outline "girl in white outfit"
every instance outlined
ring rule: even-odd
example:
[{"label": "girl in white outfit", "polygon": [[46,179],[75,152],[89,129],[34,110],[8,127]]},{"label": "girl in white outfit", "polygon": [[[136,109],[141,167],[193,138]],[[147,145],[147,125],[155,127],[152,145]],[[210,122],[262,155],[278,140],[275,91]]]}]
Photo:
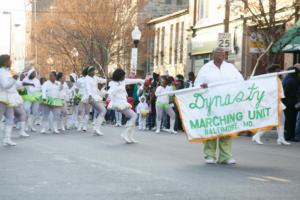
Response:
[{"label": "girl in white outfit", "polygon": [[168,86],[168,82],[166,77],[161,77],[160,80],[160,86],[158,86],[155,92],[156,97],[157,95],[156,106],[156,116],[157,114],[156,120],[157,128],[156,133],[160,133],[160,129],[162,120],[163,111],[164,111],[169,115],[170,119],[170,133],[178,133],[174,130],[175,124],[175,113],[172,108],[170,104],[170,96],[168,95],[158,96],[158,95],[163,93],[172,91],[174,89],[170,86]]},{"label": "girl in white outfit", "polygon": [[88,110],[90,110],[90,107],[92,107],[98,116],[95,120],[94,127],[94,131],[95,135],[100,136],[104,135],[102,131],[101,130],[102,123],[104,122],[106,113],[107,112],[103,101],[103,96],[105,96],[105,94],[101,93],[98,88],[98,84],[104,84],[107,82],[106,79],[103,79],[99,77],[95,76],[96,71],[95,67],[91,66],[89,68],[88,66],[87,74],[88,74],[85,78],[86,88],[86,92],[84,96],[83,97],[83,102],[88,102],[89,106]]},{"label": "girl in white outfit", "polygon": [[79,106],[77,100],[76,100],[78,92],[78,88],[76,86],[77,79],[78,79],[76,74],[75,73],[71,73],[73,74],[70,74],[70,84],[68,93],[70,102],[71,110],[71,114],[68,119],[67,125],[67,129],[70,129],[75,127],[78,128],[78,112]]},{"label": "girl in white outfit", "polygon": [[[18,106],[22,105],[23,102],[21,97],[18,93],[16,89],[17,80],[17,76],[13,77],[12,76],[10,72],[11,63],[10,56],[8,55],[1,55],[0,58],[0,118],[1,120],[4,115],[5,119],[5,126],[4,131],[5,135],[4,137],[3,144],[6,146],[14,146],[17,144],[11,140],[11,135],[14,122],[14,108],[18,107]],[[22,129],[25,131],[25,121],[24,121]],[[23,117],[24,119],[24,116],[20,116],[20,118]]]},{"label": "girl in white outfit", "polygon": [[125,142],[129,144],[138,142],[134,139],[135,125],[135,123],[137,118],[137,114],[131,109],[131,105],[127,102],[127,96],[126,85],[135,84],[143,84],[144,80],[138,79],[125,79],[125,75],[126,73],[121,69],[116,69],[113,74],[112,79],[112,80],[109,85],[110,87],[108,91],[110,100],[111,100],[108,106],[108,109],[115,110],[120,112],[130,119],[127,121],[126,128],[125,132],[121,134],[121,136],[125,141]]},{"label": "girl in white outfit", "polygon": [[79,122],[77,131],[82,131],[86,132],[89,119],[90,105],[89,107],[88,99],[83,99],[84,96],[86,96],[86,79],[88,67],[86,67],[82,72],[82,77],[79,78],[76,83],[76,87],[78,88],[79,92],[80,101],[79,105],[78,118]]},{"label": "girl in white outfit", "polygon": [[141,95],[140,100],[139,104],[138,104],[136,109],[137,113],[139,116],[139,130],[141,130],[145,131],[146,129],[146,125],[147,117],[149,113],[149,105],[147,104],[145,96],[142,96]]},{"label": "girl in white outfit", "polygon": [[45,82],[42,86],[42,100],[44,105],[43,106],[43,118],[41,134],[46,132],[46,127],[50,112],[53,114],[53,129],[54,133],[59,133],[58,128],[58,122],[60,118],[61,111],[64,106],[64,99],[61,99],[61,93],[63,89],[63,87],[61,83],[57,81],[56,80],[56,74],[55,72],[51,72],[49,76],[49,80]]},{"label": "girl in white outfit", "polygon": [[27,121],[27,129],[34,132],[36,131],[35,126],[34,128],[35,122],[39,116],[39,99],[41,95],[41,85],[39,79],[36,78],[36,70],[32,69],[28,71],[26,76],[23,81],[23,84],[26,90],[27,94],[23,96],[24,103],[24,107],[28,118]]},{"label": "girl in white outfit", "polygon": [[[286,108],[286,107],[281,101],[280,110],[280,117],[279,122],[280,120],[280,127],[277,128],[277,135],[278,133],[277,144],[280,145],[290,145],[290,143],[285,140],[284,135],[284,130],[285,118],[284,111]],[[261,141],[261,137],[264,135],[265,131],[259,131],[252,137],[252,141],[253,141],[258,144],[263,145],[263,142]],[[280,88],[279,89],[280,95],[282,99],[285,98],[284,92],[282,87],[282,83],[281,83],[280,79],[278,79],[279,83],[278,83]]]},{"label": "girl in white outfit", "polygon": [[61,109],[60,119],[59,122],[59,126],[58,126],[60,130],[65,131],[67,126],[67,119],[68,113],[67,109],[68,103],[70,99],[69,98],[69,88],[66,81],[65,82],[65,77],[63,73],[61,72],[60,71],[57,75],[56,80],[59,81],[62,87],[62,90],[60,92],[60,99],[63,99],[64,101],[64,105]]}]

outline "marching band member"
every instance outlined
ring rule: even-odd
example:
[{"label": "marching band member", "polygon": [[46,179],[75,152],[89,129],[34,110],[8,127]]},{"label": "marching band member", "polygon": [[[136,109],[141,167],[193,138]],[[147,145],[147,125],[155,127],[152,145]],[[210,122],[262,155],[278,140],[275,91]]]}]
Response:
[{"label": "marching band member", "polygon": [[141,130],[145,131],[146,129],[147,115],[148,117],[149,111],[149,106],[146,101],[146,97],[145,96],[141,96],[140,98],[140,102],[137,106],[136,110],[138,115],[139,115],[139,130]]},{"label": "marching band member", "polygon": [[[284,132],[285,128],[285,116],[284,111],[286,108],[286,107],[281,101],[280,110],[280,115],[279,117],[280,127],[277,127],[277,135],[278,133],[277,144],[280,145],[290,145],[290,143],[285,140]],[[263,145],[263,141],[262,143],[261,138],[263,136],[265,132],[263,131],[259,131],[252,137],[252,141],[258,144]],[[273,65],[267,69],[267,73],[271,73],[278,72],[282,69],[276,65]],[[285,98],[284,91],[283,89],[281,80],[278,78],[279,90],[281,99],[283,99]]]},{"label": "marching band member", "polygon": [[79,122],[77,131],[82,131],[86,132],[89,119],[89,115],[90,109],[89,103],[88,103],[86,98],[85,101],[81,98],[84,96],[86,96],[86,79],[88,66],[82,72],[82,77],[79,78],[76,83],[76,87],[77,87],[79,91],[79,96],[78,94],[77,99],[80,101],[79,106],[79,110],[78,114],[79,116],[78,118]]},{"label": "marching band member", "polygon": [[65,77],[63,73],[61,72],[60,71],[57,75],[56,79],[60,82],[62,89],[60,92],[60,99],[63,99],[64,101],[64,105],[61,109],[60,120],[59,119],[59,124],[58,128],[63,131],[67,130],[66,129],[67,123],[67,114],[68,116],[67,106],[70,99],[69,98],[69,88],[66,81],[65,82]]},{"label": "marching band member", "polygon": [[61,93],[63,90],[63,86],[60,82],[56,81],[56,74],[55,72],[51,72],[49,76],[49,80],[45,82],[42,86],[42,93],[43,113],[43,117],[42,128],[41,133],[46,133],[46,125],[49,117],[50,111],[53,115],[53,129],[54,133],[59,133],[58,128],[58,121],[60,118],[61,110],[64,106],[64,99],[61,99]]},{"label": "marching band member", "polygon": [[160,79],[160,81],[161,85],[157,87],[157,88],[154,95],[158,96],[156,101],[156,116],[157,114],[156,120],[157,128],[156,133],[160,133],[160,129],[162,120],[163,111],[164,111],[169,115],[170,119],[170,128],[169,132],[175,134],[173,133],[178,133],[174,130],[175,126],[175,113],[172,108],[170,104],[170,96],[167,95],[159,96],[158,95],[162,93],[173,91],[173,88],[170,86],[168,86],[168,81],[166,77],[164,76],[163,75]]},{"label": "marching band member", "polygon": [[78,91],[79,91],[77,87],[76,88],[76,83],[78,78],[76,74],[75,73],[71,73],[70,76],[70,83],[68,95],[69,95],[69,101],[71,108],[71,113],[73,113],[69,116],[67,129],[70,129],[74,127],[78,128],[77,123],[78,125],[78,108],[79,102],[77,101]]},{"label": "marching band member", "polygon": [[89,104],[99,115],[95,120],[94,127],[94,131],[96,135],[100,136],[104,135],[101,129],[102,124],[105,119],[106,112],[107,112],[103,102],[103,96],[105,96],[105,94],[103,94],[103,91],[99,91],[98,86],[98,84],[104,84],[107,82],[106,79],[103,79],[99,77],[95,76],[96,71],[95,67],[91,66],[87,68],[87,75],[85,79],[86,85],[86,92],[84,97],[83,95],[83,101],[88,102]]},{"label": "marching band member", "polygon": [[27,124],[28,130],[35,132],[36,130],[34,126],[35,125],[35,121],[38,119],[39,115],[39,100],[41,93],[41,85],[39,79],[36,78],[36,70],[32,69],[28,71],[26,76],[23,81],[23,84],[26,90],[26,94],[24,96],[23,94],[24,106],[28,118],[27,120]]},{"label": "marching band member", "polygon": [[[5,126],[4,131],[5,135],[4,137],[3,144],[7,146],[14,146],[17,144],[11,140],[11,135],[14,122],[14,109],[19,106],[22,105],[23,102],[21,97],[18,93],[16,88],[17,80],[18,77],[16,75],[12,77],[11,72],[10,74],[11,63],[10,56],[8,55],[1,55],[0,58],[0,118],[2,119],[3,116],[5,116]],[[25,124],[26,116],[24,116],[24,112],[18,112],[15,113],[19,115],[19,119],[21,122],[21,135],[24,134],[24,136],[28,136],[25,132]],[[19,109],[15,110],[19,111]]]},{"label": "marching band member", "polygon": [[[195,86],[209,89],[209,85],[213,83],[219,82],[239,80],[243,80],[242,76],[235,66],[225,61],[225,50],[222,48],[216,48],[213,52],[213,60],[204,65],[200,70],[195,81]],[[231,137],[225,137],[217,139],[211,140],[204,143],[204,156],[206,164],[214,164],[218,161],[218,163],[225,164],[235,164],[236,162],[232,157],[232,141]],[[217,148],[219,148],[219,154],[218,158],[216,156]]]},{"label": "marching band member", "polygon": [[109,84],[110,87],[108,91],[110,100],[111,100],[108,106],[108,109],[115,110],[119,111],[120,112],[126,116],[129,120],[126,125],[127,128],[124,133],[121,134],[121,136],[125,141],[125,142],[129,144],[138,142],[133,137],[135,130],[135,123],[137,118],[137,114],[133,111],[132,112],[131,106],[127,101],[127,97],[128,95],[126,89],[126,85],[135,84],[139,84],[137,83],[143,84],[145,80],[137,79],[125,79],[125,74],[126,74],[121,68],[115,70],[112,77],[112,81]]}]

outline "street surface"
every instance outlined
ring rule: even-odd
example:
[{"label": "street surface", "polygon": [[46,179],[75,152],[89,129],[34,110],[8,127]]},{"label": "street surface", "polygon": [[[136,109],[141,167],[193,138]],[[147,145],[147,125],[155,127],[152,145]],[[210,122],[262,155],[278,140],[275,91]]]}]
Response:
[{"label": "street surface", "polygon": [[266,145],[262,146],[252,144],[249,137],[240,137],[234,140],[234,157],[239,164],[233,166],[221,165],[205,165],[202,156],[202,144],[189,144],[183,134],[171,135],[166,133],[156,134],[152,132],[137,132],[136,137],[141,143],[126,146],[120,138],[120,132],[125,128],[117,128],[107,125],[103,130],[106,135],[102,137],[93,136],[92,133],[79,133],[75,131],[70,131],[60,135],[33,133],[30,138],[23,139],[15,138],[18,147],[0,147],[0,200],[122,200],[126,199],[137,200],[244,200],[252,199],[259,200],[300,200],[300,145],[295,143],[290,146],[278,146],[272,134],[267,134],[263,139]]}]

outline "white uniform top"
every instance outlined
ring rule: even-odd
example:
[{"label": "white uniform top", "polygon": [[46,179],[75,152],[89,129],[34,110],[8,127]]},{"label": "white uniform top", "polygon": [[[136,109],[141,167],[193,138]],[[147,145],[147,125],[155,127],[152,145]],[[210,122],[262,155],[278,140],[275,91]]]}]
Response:
[{"label": "white uniform top", "polygon": [[22,82],[13,79],[9,69],[7,68],[1,67],[0,70],[0,102],[6,103],[14,107],[19,105],[23,103],[22,97],[18,94],[17,87],[21,86]]},{"label": "white uniform top", "polygon": [[167,104],[171,103],[170,102],[170,95],[168,95],[158,96],[158,95],[162,93],[169,92],[173,91],[173,90],[172,86],[166,86],[165,88],[161,86],[158,86],[155,92],[156,97],[157,95],[157,100],[156,101],[160,103]]},{"label": "white uniform top", "polygon": [[103,99],[103,98],[100,94],[98,87],[98,84],[105,84],[107,82],[106,79],[104,79],[99,77],[93,76],[95,77],[87,76],[86,76],[85,80],[86,88],[86,92],[83,98],[84,99],[88,99],[90,95],[95,101],[102,101]]},{"label": "white uniform top", "polygon": [[79,89],[79,93],[81,96],[85,96],[86,90],[86,85],[85,81],[86,77],[82,77],[78,79],[76,83],[76,87]]},{"label": "white uniform top", "polygon": [[202,84],[208,84],[208,85],[212,83],[229,81],[238,80],[244,80],[242,75],[241,74],[236,68],[235,66],[231,64],[224,61],[220,67],[220,68],[215,65],[213,61],[210,61],[201,68],[199,72],[195,81],[195,86],[198,87]]},{"label": "white uniform top", "polygon": [[146,99],[143,103],[141,102],[138,104],[136,108],[136,111],[139,115],[141,112],[141,111],[145,110],[149,112],[149,106],[146,101]]},{"label": "white uniform top", "polygon": [[109,107],[115,108],[124,109],[128,107],[127,97],[128,95],[126,89],[126,85],[137,84],[139,83],[142,84],[144,83],[144,80],[140,79],[126,79],[123,81],[118,81],[120,82],[112,81],[109,83],[109,87],[110,87],[108,91],[110,102]]},{"label": "white uniform top", "polygon": [[25,86],[28,95],[33,95],[38,92],[41,92],[41,86],[40,81],[36,78],[35,78],[31,80],[27,78],[26,77],[23,81],[23,83],[27,83],[34,84],[34,86]]},{"label": "white uniform top", "polygon": [[[61,89],[60,93],[60,97],[58,98],[65,100],[65,102],[69,101],[70,100],[69,95],[69,88],[66,82],[64,82]],[[61,83],[60,84],[61,86]]]},{"label": "white uniform top", "polygon": [[56,81],[57,82],[53,83],[49,80],[45,82],[42,86],[42,97],[43,99],[47,99],[47,97],[58,98],[56,99],[61,99],[61,92],[63,89],[63,87],[62,87],[60,82]]}]

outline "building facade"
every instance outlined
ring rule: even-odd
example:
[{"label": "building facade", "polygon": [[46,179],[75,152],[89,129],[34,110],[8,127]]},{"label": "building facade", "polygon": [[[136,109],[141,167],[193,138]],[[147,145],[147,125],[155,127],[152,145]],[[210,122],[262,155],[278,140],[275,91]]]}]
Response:
[{"label": "building facade", "polygon": [[153,47],[149,53],[152,55],[153,63],[152,61],[151,71],[154,71],[160,74],[169,74],[173,76],[180,74],[184,75],[188,73],[186,66],[189,64],[188,57],[188,30],[191,25],[189,17],[190,17],[188,9],[184,9],[168,15],[151,20],[148,22],[148,26],[155,31]]}]

